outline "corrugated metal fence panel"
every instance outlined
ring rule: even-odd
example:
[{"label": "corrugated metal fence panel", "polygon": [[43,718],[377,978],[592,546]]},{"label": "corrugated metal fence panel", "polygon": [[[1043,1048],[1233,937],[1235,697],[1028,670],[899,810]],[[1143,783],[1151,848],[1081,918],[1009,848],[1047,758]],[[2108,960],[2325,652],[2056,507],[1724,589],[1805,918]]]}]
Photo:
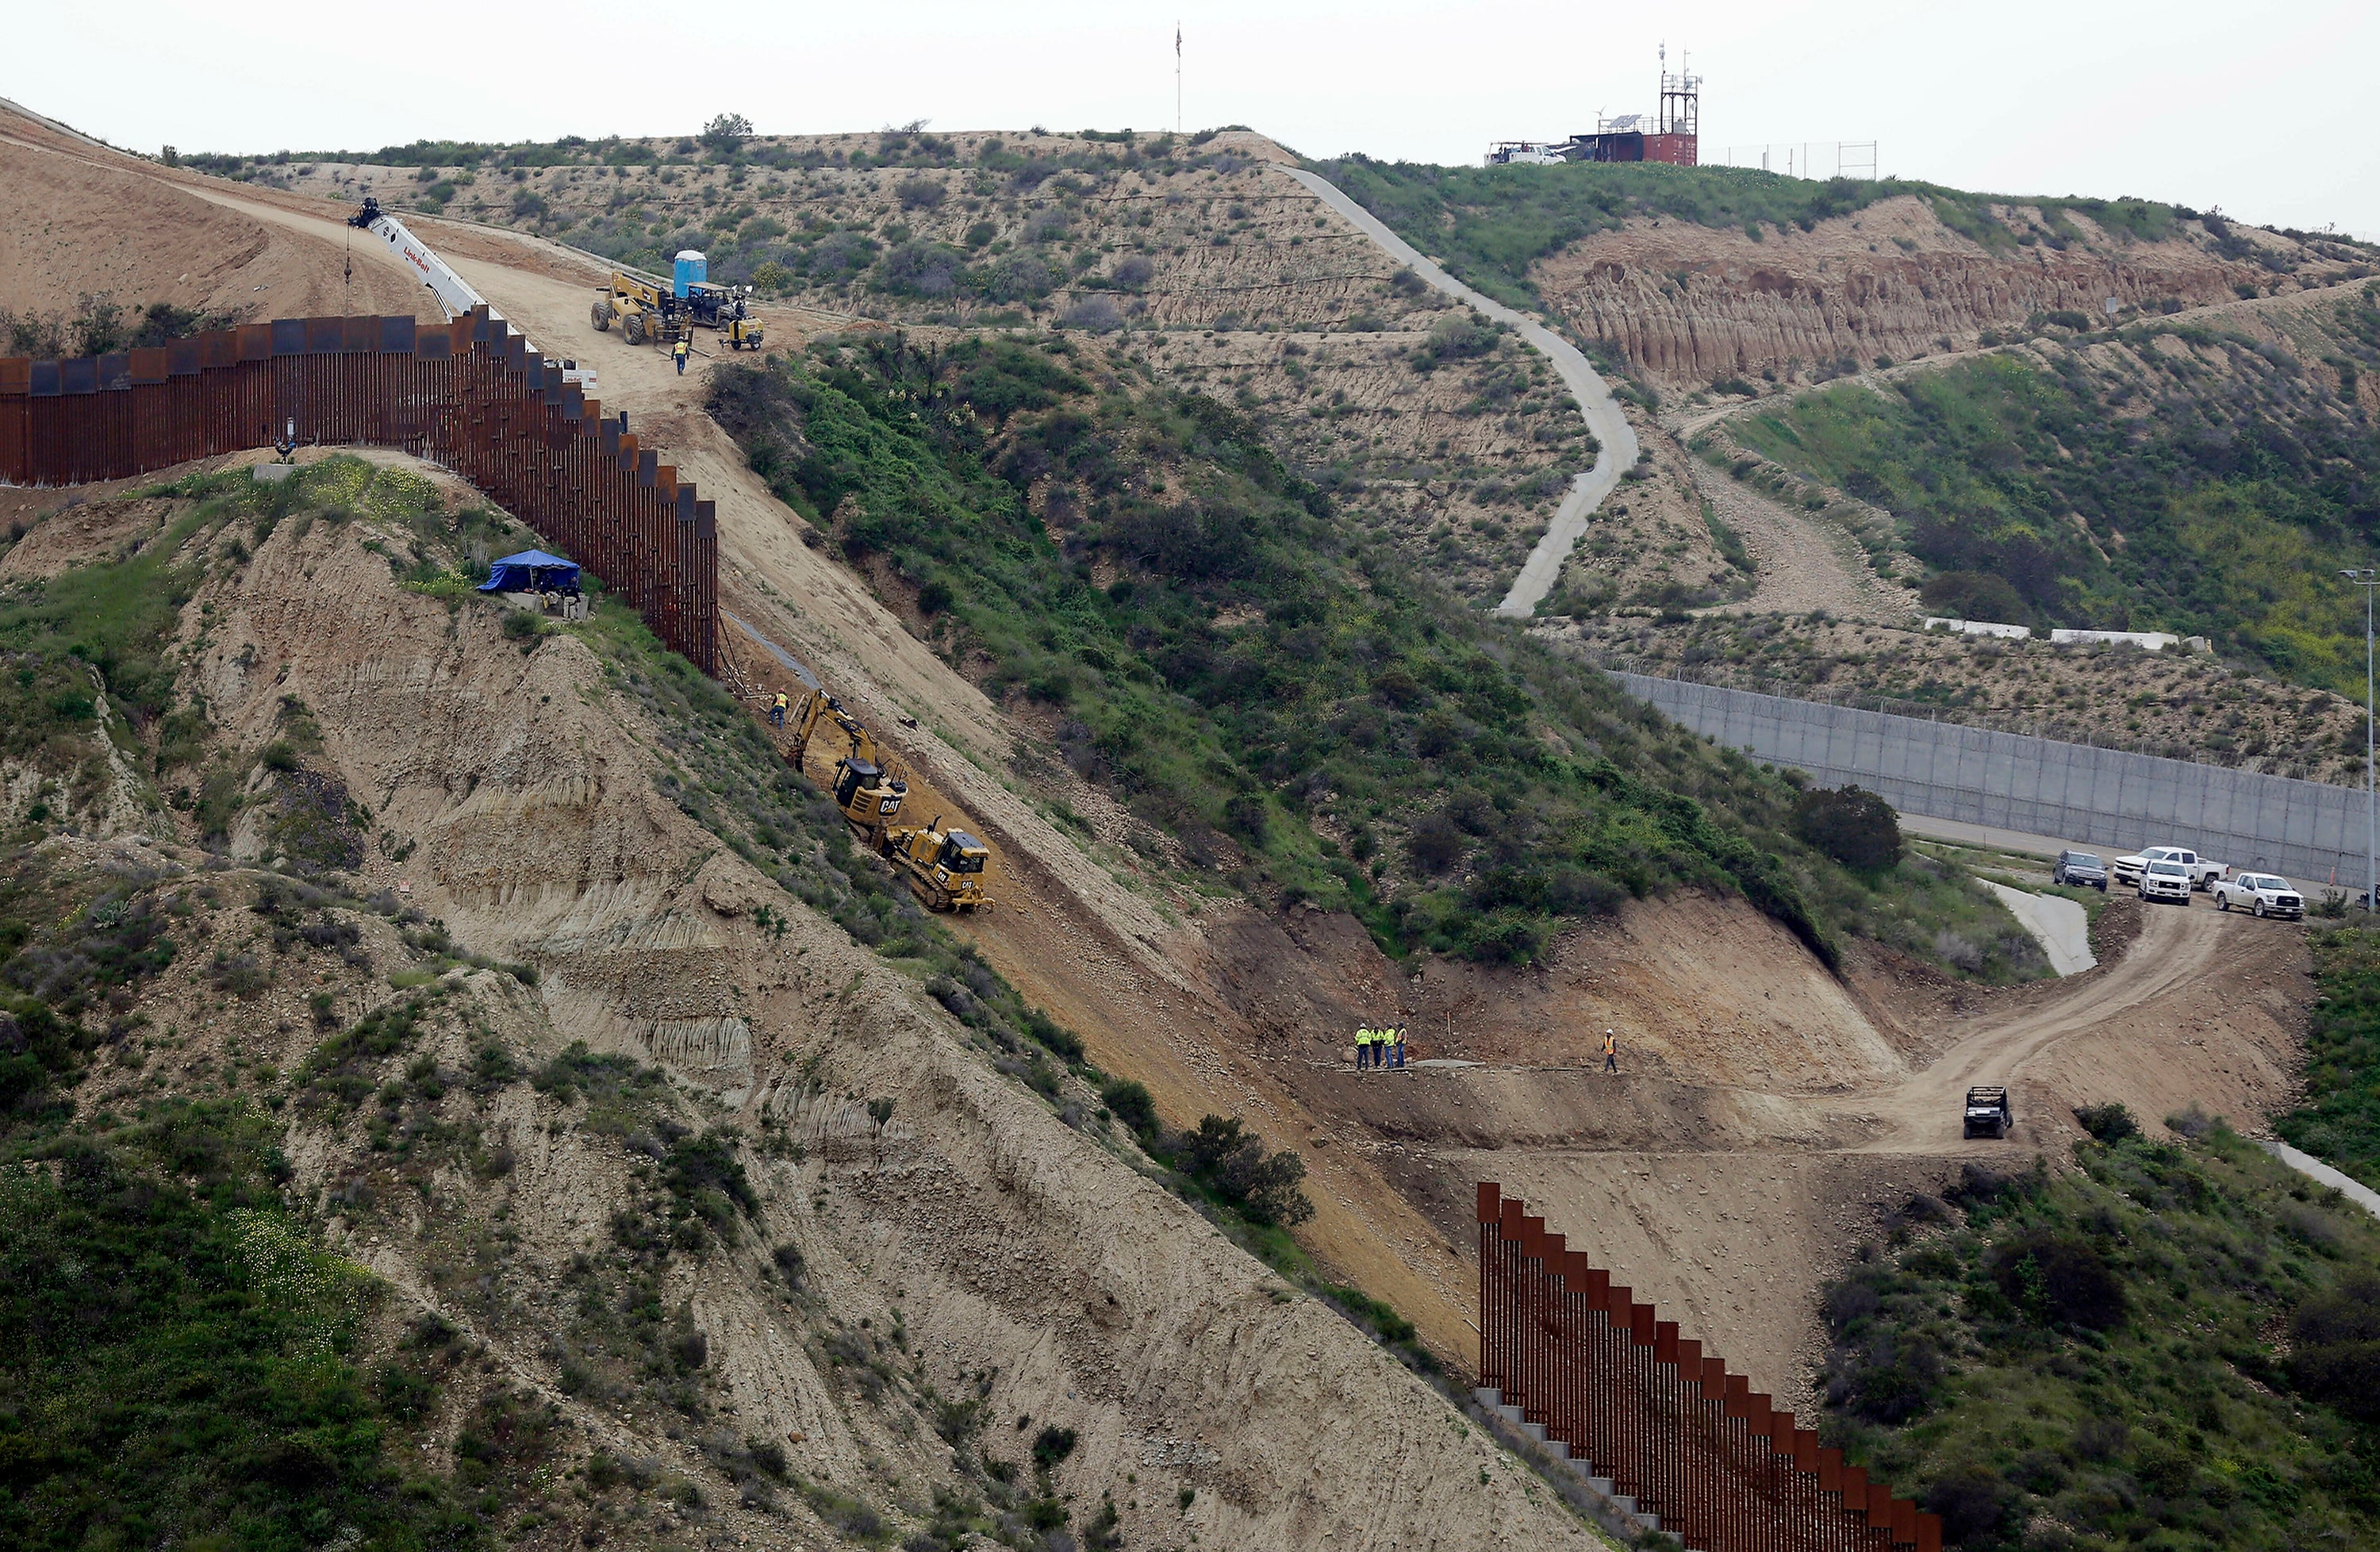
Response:
[{"label": "corrugated metal fence panel", "polygon": [[530,526],[551,550],[574,557],[638,611],[666,646],[716,674],[717,550],[714,508],[638,443],[562,384],[523,338],[482,309],[447,325],[419,325],[409,316],[283,320],[206,334],[156,350],[60,362],[0,358],[0,482],[50,487],[133,477],[190,460],[272,445],[285,433],[307,444],[393,446],[448,466]]},{"label": "corrugated metal fence panel", "polygon": [[2024,832],[2082,845],[2125,851],[2157,843],[2186,845],[2235,867],[2280,871],[2309,886],[2335,879],[2355,889],[2363,866],[2367,814],[2363,792],[2259,773],[1623,672],[1614,675],[1625,688],[1687,727],[1767,762],[1794,766],[1826,785],[1861,784],[1909,814]]},{"label": "corrugated metal fence panel", "polygon": [[1942,1523],[1867,1479],[1746,1381],[1621,1287],[1491,1182],[1478,1185],[1480,1382],[1596,1475],[1605,1478],[1695,1552],[1942,1552]]}]

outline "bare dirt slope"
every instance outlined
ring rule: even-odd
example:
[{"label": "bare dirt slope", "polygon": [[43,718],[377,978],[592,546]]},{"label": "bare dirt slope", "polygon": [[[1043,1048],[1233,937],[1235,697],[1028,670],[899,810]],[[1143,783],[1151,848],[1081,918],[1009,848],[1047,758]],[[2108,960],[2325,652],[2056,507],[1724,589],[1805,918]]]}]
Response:
[{"label": "bare dirt slope", "polygon": [[297,237],[273,224],[204,200],[128,158],[115,157],[16,115],[0,115],[0,184],[9,194],[0,205],[0,272],[12,277],[7,309],[29,319],[74,318],[95,297],[136,311],[155,301],[241,321],[351,312],[439,317],[435,303],[391,266],[360,263],[351,285],[345,276],[342,247]]},{"label": "bare dirt slope", "polygon": [[1803,513],[1797,513],[1695,460],[1691,461],[1694,484],[1717,518],[1737,533],[1755,562],[1757,583],[1751,596],[1739,603],[1718,606],[1722,612],[1753,614],[1804,614],[1820,612],[1842,618],[1899,622],[1909,618],[1914,597],[1907,588],[1882,582],[1847,532]]},{"label": "bare dirt slope", "polygon": [[[1455,1186],[1473,1177],[1497,1179],[1633,1285],[1800,1411],[1814,1404],[1809,1377],[1823,1343],[1815,1311],[1820,1290],[1914,1193],[1938,1193],[1970,1165],[2017,1170],[2040,1154],[2055,1163],[2080,1134],[2074,1106],[2120,1101],[2149,1122],[2196,1105],[2252,1130],[2289,1095],[2312,982],[2300,929],[2219,915],[2203,901],[2189,909],[2154,908],[2131,948],[2080,976],[1994,993],[1951,987],[1881,964],[1852,977],[1864,1005],[1880,1012],[1878,1034],[1909,1051],[1909,1067],[1888,1077],[1821,1084],[1822,1062],[1707,1085],[1677,1086],[1663,1073],[1583,1073],[1537,1085],[1540,1114],[1506,1134],[1490,1126],[1415,1129],[1443,1141],[1416,1148],[1401,1174],[1451,1222],[1469,1213]],[[2007,1084],[2013,1093],[2018,1126],[2007,1141],[1962,1140],[1959,1101],[1971,1083]],[[1431,1101],[1484,1120],[1521,1114],[1476,1091],[1498,1081],[1487,1072],[1427,1074],[1415,1089],[1451,1088]]]},{"label": "bare dirt slope", "polygon": [[[186,614],[187,674],[229,748],[249,751],[309,719],[304,792],[336,789],[367,805],[382,838],[352,858],[357,891],[392,890],[481,953],[538,967],[535,990],[497,971],[458,971],[424,1012],[425,1042],[391,1057],[390,1075],[419,1056],[466,1073],[492,1037],[535,1067],[576,1041],[667,1071],[650,1116],[608,1122],[516,1081],[437,1097],[431,1135],[475,1134],[506,1164],[473,1174],[468,1154],[421,1174],[417,1192],[388,1172],[424,1148],[416,1119],[396,1158],[302,1103],[291,1109],[296,1186],[329,1221],[333,1239],[401,1291],[401,1316],[435,1308],[487,1349],[483,1368],[560,1406],[575,1437],[565,1458],[657,1459],[714,1484],[714,1434],[785,1440],[795,1472],[903,1522],[946,1485],[978,1491],[936,1430],[935,1392],[1077,1431],[1062,1482],[1084,1506],[1111,1497],[1134,1544],[1189,1536],[1242,1546],[1501,1546],[1517,1526],[1536,1545],[1594,1545],[1428,1389],[1325,1307],[1290,1289],[1024,1084],[1005,1077],[925,991],[736,856],[657,790],[665,752],[686,745],[570,634],[517,646],[502,637],[496,607],[402,590],[390,573],[419,542],[406,527],[298,516],[258,537],[246,564],[211,529],[188,538],[214,564]],[[145,1007],[151,1025],[193,1032],[172,1048],[183,1073],[299,1073],[320,1036],[305,999],[324,988],[338,1020],[406,998],[407,942],[370,916],[361,968],[263,944],[248,877],[230,872],[200,891],[213,907],[193,929],[215,952],[185,954]],[[601,1267],[627,1261],[618,1213],[635,1209],[650,1140],[728,1125],[798,1146],[747,1153],[759,1199],[747,1234],[662,1262],[653,1292],[709,1337],[706,1379],[691,1404],[605,1379]],[[832,1539],[818,1512],[787,1502],[773,1515],[714,1485],[710,1509],[651,1527],[709,1537]],[[237,856],[263,863],[287,845],[270,768],[253,768],[253,803],[233,832]],[[196,860],[169,814],[151,809],[148,840],[100,819],[76,846]],[[94,1106],[130,1104],[150,1082],[131,1061],[103,1065],[91,1080]],[[263,980],[220,1004],[223,963],[237,952],[265,962]],[[531,1539],[559,1546],[591,1509],[566,1506]],[[164,503],[129,503],[154,539]],[[799,1264],[807,1293],[789,1295],[776,1269]],[[461,1399],[433,1428],[450,1437],[467,1418]],[[1014,1455],[1004,1425],[984,1443]]]},{"label": "bare dirt slope", "polygon": [[1767,226],[1759,236],[1674,220],[1639,220],[1573,244],[1539,263],[1534,274],[1547,304],[1585,338],[1607,344],[1663,383],[1696,387],[1732,378],[1803,379],[1839,360],[1854,370],[1972,348],[1985,331],[2021,331],[2040,315],[2062,309],[2101,319],[2109,297],[2136,315],[2175,301],[2188,308],[2234,299],[2236,286],[2294,292],[2338,283],[2352,266],[2352,255],[2254,229],[2182,221],[2171,236],[2152,242],[2099,227],[2070,212],[2067,237],[2053,233],[2039,210],[2013,204],[1996,212],[2010,239],[1991,248],[1944,224],[1932,204],[1910,195],[1815,223],[1810,231]]}]

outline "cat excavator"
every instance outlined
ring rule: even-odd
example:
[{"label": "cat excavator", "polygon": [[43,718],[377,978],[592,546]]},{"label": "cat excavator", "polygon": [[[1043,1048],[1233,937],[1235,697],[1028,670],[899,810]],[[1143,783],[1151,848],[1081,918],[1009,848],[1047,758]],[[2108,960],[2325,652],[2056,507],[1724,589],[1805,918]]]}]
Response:
[{"label": "cat excavator", "polygon": [[868,728],[821,687],[808,692],[788,721],[792,746],[788,756],[797,771],[804,770],[808,741],[829,723],[847,741],[848,752],[838,759],[828,791],[837,809],[856,838],[878,852],[902,874],[922,903],[938,912],[977,910],[992,903],[983,885],[990,851],[982,841],[954,826],[945,830],[939,816],[922,828],[895,823],[909,790],[905,770],[883,758]]},{"label": "cat excavator", "polygon": [[837,808],[858,840],[881,851],[883,839],[909,790],[905,772],[895,766],[888,770],[868,730],[834,697],[820,687],[806,694],[789,720],[792,747],[788,758],[796,770],[804,770],[808,743],[822,725],[832,723],[848,742],[848,752],[837,761],[828,790]]}]

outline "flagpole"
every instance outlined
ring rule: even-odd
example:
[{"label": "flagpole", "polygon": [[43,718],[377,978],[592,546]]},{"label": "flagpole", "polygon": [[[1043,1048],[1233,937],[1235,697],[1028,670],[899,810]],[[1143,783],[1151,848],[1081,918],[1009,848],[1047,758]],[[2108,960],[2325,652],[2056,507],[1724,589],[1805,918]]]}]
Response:
[{"label": "flagpole", "polygon": [[1182,47],[1183,43],[1181,23],[1177,18],[1176,50],[1177,55],[1177,136],[1183,132]]}]

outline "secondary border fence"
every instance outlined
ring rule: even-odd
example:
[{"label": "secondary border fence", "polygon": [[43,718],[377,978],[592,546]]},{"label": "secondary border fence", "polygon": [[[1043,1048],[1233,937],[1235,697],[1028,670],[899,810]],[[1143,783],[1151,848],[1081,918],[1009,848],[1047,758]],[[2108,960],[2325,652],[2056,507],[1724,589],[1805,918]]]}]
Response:
[{"label": "secondary border fence", "polygon": [[580,391],[501,318],[481,308],[443,325],[400,316],[288,319],[212,332],[157,347],[75,359],[0,358],[0,481],[47,487],[135,477],[190,460],[269,446],[292,430],[299,443],[391,446],[448,467],[483,491],[632,605],[664,644],[715,676],[718,670],[716,506]]},{"label": "secondary border fence", "polygon": [[[2061,723],[2049,718],[1955,702],[1935,702],[1739,671],[1716,673],[1594,649],[1572,649],[1581,660],[1609,672],[1713,685],[1817,704],[1850,707],[1926,721],[1938,721],[2179,760],[2281,774],[2308,768],[2304,761],[2262,749],[2255,751],[2185,740],[2121,735]],[[2132,651],[2137,649],[2083,647],[2078,652]]]},{"label": "secondary border fence", "polygon": [[1559,1443],[1591,1478],[1603,1480],[1696,1552],[1941,1552],[1942,1522],[1868,1478],[1737,1376],[1609,1277],[1493,1182],[1478,1184],[1481,1398]]},{"label": "secondary border fence", "polygon": [[2310,888],[2334,879],[2355,891],[2364,865],[2365,794],[2359,791],[2262,773],[1620,671],[1613,675],[1627,691],[1691,730],[1768,762],[1795,767],[1824,785],[1860,784],[1905,813],[2124,851],[2155,843],[2180,843],[2232,867],[2285,872]]}]

